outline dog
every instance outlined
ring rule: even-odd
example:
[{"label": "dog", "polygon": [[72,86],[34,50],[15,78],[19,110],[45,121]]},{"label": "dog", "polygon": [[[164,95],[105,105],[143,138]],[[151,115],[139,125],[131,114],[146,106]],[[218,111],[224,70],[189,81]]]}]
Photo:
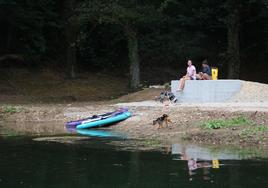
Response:
[{"label": "dog", "polygon": [[168,123],[172,123],[171,120],[167,114],[163,114],[162,116],[157,118],[157,119],[153,121],[153,125],[154,125],[158,124],[158,128],[157,129],[163,128],[164,123],[166,127],[168,127]]}]

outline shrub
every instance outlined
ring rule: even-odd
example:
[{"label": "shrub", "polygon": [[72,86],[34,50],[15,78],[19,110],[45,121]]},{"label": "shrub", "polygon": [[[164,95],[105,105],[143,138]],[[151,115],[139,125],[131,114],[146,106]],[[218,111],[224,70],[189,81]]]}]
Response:
[{"label": "shrub", "polygon": [[225,120],[221,119],[214,120],[210,120],[206,122],[205,121],[202,125],[203,128],[208,129],[215,129],[226,128],[235,126],[244,125],[248,125],[252,123],[246,118],[242,116],[241,116],[234,118]]},{"label": "shrub", "polygon": [[12,106],[7,105],[9,106],[5,106],[4,105],[3,110],[4,113],[8,113],[12,114],[17,112],[16,108]]}]

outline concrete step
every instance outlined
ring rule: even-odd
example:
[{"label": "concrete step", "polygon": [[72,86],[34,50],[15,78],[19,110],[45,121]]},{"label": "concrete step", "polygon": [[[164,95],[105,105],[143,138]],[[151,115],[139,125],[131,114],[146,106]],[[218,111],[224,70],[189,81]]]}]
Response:
[{"label": "concrete step", "polygon": [[171,91],[177,98],[179,102],[195,103],[202,102],[223,102],[227,101],[232,98],[235,94],[239,92],[241,88],[241,80],[188,80],[186,81],[184,90],[180,92],[178,91],[177,90],[179,85],[179,81],[177,80],[172,80],[171,83]]}]

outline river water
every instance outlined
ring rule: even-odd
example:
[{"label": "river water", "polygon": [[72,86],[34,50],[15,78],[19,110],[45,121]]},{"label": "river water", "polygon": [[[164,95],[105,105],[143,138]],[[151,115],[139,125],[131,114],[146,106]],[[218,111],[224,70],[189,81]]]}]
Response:
[{"label": "river water", "polygon": [[207,148],[194,145],[182,145],[179,143],[175,143],[170,146],[170,150],[166,151],[156,151],[152,150],[148,151],[136,150],[127,150],[115,145],[108,144],[111,140],[116,139],[111,137],[105,137],[107,134],[100,138],[95,135],[89,135],[88,139],[84,139],[74,142],[59,142],[60,138],[52,140],[46,139],[29,137],[5,136],[0,136],[0,188],[17,188],[21,187],[34,188],[87,188],[92,187],[96,188],[107,187],[144,187],[148,188],[167,187],[180,187],[184,188],[193,187],[208,187],[261,188],[268,187],[268,159],[262,156],[254,155],[251,153],[244,154],[222,150],[212,151]]}]

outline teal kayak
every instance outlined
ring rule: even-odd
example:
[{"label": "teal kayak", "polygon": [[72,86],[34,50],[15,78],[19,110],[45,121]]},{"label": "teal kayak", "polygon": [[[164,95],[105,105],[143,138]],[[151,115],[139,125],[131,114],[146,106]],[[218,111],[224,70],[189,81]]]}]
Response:
[{"label": "teal kayak", "polygon": [[128,111],[118,114],[114,115],[115,116],[107,117],[107,118],[94,121],[90,122],[85,122],[76,126],[77,129],[83,129],[95,127],[99,127],[114,123],[124,120],[130,117],[131,115],[132,114]]}]

